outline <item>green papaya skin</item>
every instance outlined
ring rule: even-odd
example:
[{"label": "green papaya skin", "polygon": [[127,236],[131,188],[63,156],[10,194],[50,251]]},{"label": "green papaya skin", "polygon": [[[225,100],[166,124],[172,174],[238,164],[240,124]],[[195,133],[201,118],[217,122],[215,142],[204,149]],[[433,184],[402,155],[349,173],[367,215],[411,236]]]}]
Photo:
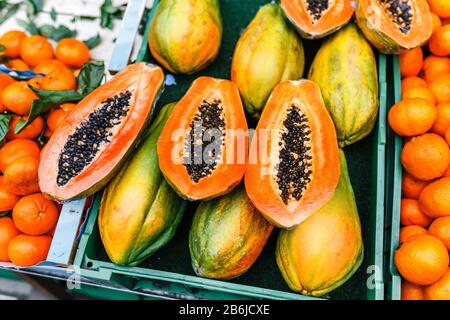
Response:
[{"label": "green papaya skin", "polygon": [[352,276],[361,265],[363,258],[363,246],[360,222],[353,191],[349,177],[344,153],[340,149],[341,167],[341,178],[332,199],[323,207],[295,228],[281,231],[278,239],[276,251],[276,260],[283,277],[290,288],[305,295],[315,296],[319,297],[339,287]]},{"label": "green papaya skin", "polygon": [[220,48],[222,36],[222,22],[218,0],[161,0],[157,7],[155,15],[151,21],[149,34],[148,38],[150,51],[155,59],[168,70],[174,73],[181,74],[192,74],[210,65],[216,58]]},{"label": "green papaya skin", "polygon": [[276,85],[285,80],[297,80],[303,77],[305,60],[302,42],[292,26],[288,23],[280,6],[275,3],[269,3],[261,8],[241,36],[236,45],[232,63],[231,78],[238,86],[247,113],[254,118],[259,118],[270,94]]},{"label": "green papaya skin", "polygon": [[373,130],[376,120],[379,106],[378,95],[378,85],[376,60],[372,48],[355,25],[352,23],[325,40],[318,52],[310,68],[308,78],[319,85],[326,106],[334,122],[340,147],[344,147],[354,143],[366,137]]},{"label": "green papaya skin", "polygon": [[227,195],[207,201],[201,202],[195,214],[189,235],[189,245],[193,269],[197,275],[208,278],[219,279],[231,279],[243,274],[252,266],[262,251],[273,229],[272,225],[268,222],[264,218],[251,203],[242,184]]},{"label": "green papaya skin", "polygon": [[106,251],[112,262],[117,264],[133,266],[137,265],[150,256],[166,244],[173,236],[186,208],[186,201],[182,200],[168,184],[159,169],[156,147],[157,141],[164,125],[176,103],[162,107],[162,109],[150,127],[148,137],[137,151],[118,173],[104,191],[100,207],[98,221],[101,238]]}]

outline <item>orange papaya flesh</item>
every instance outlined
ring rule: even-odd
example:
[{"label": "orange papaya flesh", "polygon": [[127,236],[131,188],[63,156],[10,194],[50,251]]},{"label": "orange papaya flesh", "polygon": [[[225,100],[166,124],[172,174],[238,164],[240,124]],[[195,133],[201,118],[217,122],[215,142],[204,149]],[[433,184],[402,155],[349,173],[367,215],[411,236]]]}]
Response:
[{"label": "orange papaya flesh", "polygon": [[137,63],[127,67],[110,80],[85,97],[54,132],[51,137],[43,152],[39,168],[39,185],[42,192],[55,200],[62,202],[90,195],[103,188],[112,177],[132,150],[139,137],[148,124],[153,108],[154,103],[163,87],[164,76],[161,68],[154,65],[143,63]]},{"label": "orange papaya flesh", "polygon": [[233,82],[209,77],[200,77],[194,81],[185,95],[176,105],[159,138],[157,150],[161,170],[166,179],[179,195],[188,200],[199,200],[213,198],[231,191],[242,179],[245,172],[248,154],[247,124],[242,104],[237,87]]},{"label": "orange papaya flesh", "polygon": [[335,129],[332,120],[325,107],[319,88],[314,82],[307,80],[281,82],[273,91],[265,107],[250,146],[249,163],[245,178],[245,186],[250,199],[257,209],[271,222],[279,227],[290,228],[300,223],[324,205],[331,197],[337,185],[340,174],[340,167],[338,147]]},{"label": "orange papaya flesh", "polygon": [[384,54],[397,54],[402,52],[422,45],[427,42],[432,33],[432,18],[430,9],[427,1],[419,0],[359,0],[355,14],[357,24],[371,44]]},{"label": "orange papaya flesh", "polygon": [[354,12],[356,5],[354,0],[337,0],[333,1],[325,0],[281,0],[281,5],[286,15],[296,28],[302,37],[309,39],[315,39],[322,38],[336,31],[349,22]]}]

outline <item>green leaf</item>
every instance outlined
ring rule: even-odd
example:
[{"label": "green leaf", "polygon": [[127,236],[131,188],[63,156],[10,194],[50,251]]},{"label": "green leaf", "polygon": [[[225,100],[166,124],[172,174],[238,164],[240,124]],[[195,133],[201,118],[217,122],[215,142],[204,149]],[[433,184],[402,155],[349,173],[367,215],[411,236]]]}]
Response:
[{"label": "green leaf", "polygon": [[57,13],[54,7],[53,6],[50,12],[50,16],[52,20],[52,21],[56,22],[57,18]]},{"label": "green leaf", "polygon": [[42,12],[43,8],[44,5],[43,0],[25,0],[25,3],[28,17],[33,17],[37,15],[38,13]]},{"label": "green leaf", "polygon": [[17,19],[17,23],[22,27],[29,33],[33,35],[39,34],[39,29],[36,24],[32,21],[27,21],[19,19]]},{"label": "green leaf", "polygon": [[51,25],[47,24],[40,26],[39,29],[39,34],[47,38],[51,38],[52,36],[55,32],[55,27]]},{"label": "green leaf", "polygon": [[2,45],[0,43],[0,51],[4,51],[6,48]]},{"label": "green leaf", "polygon": [[55,104],[59,104],[67,102],[72,102],[82,100],[83,96],[80,92],[73,90],[45,90],[34,88],[36,87],[29,86],[40,98],[40,100],[34,100],[37,101],[42,101],[46,103]]},{"label": "green leaf", "polygon": [[92,49],[98,46],[101,42],[101,38],[99,34],[97,34],[97,35],[90,38],[84,41],[84,43],[89,47],[87,48]]},{"label": "green leaf", "polygon": [[101,6],[100,9],[101,13],[100,18],[101,16],[100,23],[101,27],[104,28],[112,29],[113,27],[113,19],[120,19],[122,15],[122,11],[121,7],[113,5],[112,1],[110,0],[105,0]]},{"label": "green leaf", "polygon": [[20,3],[19,3],[12,5],[8,8],[7,9],[5,13],[3,15],[3,11],[0,17],[0,24],[1,24],[7,20],[11,17],[15,15],[15,14],[18,10],[20,7]]},{"label": "green leaf", "polygon": [[72,30],[67,27],[63,25],[60,25],[60,26],[56,28],[54,34],[51,35],[51,39],[58,41],[64,38],[68,38],[75,37],[77,33],[75,30]]},{"label": "green leaf", "polygon": [[[66,102],[75,102],[82,99],[100,85],[104,76],[104,63],[101,61],[95,61],[85,64],[81,69],[77,79],[79,88],[77,91],[73,90],[45,90],[39,89],[29,86],[39,97],[41,99],[33,100],[30,112],[27,119],[28,120],[20,119],[15,126],[14,131],[17,135],[20,132],[39,115],[46,113],[55,108],[59,105]],[[7,122],[5,135],[8,130],[9,121]]]},{"label": "green leaf", "polygon": [[78,91],[85,96],[91,92],[100,85],[103,79],[104,75],[104,65],[103,61],[94,61],[88,63],[83,66],[77,78],[78,87],[79,87]]},{"label": "green leaf", "polygon": [[14,129],[14,133],[17,134],[21,132],[24,128],[40,115],[48,112],[53,109],[59,107],[56,105],[52,104],[47,101],[43,100],[33,100],[33,101],[30,112],[28,116],[27,120],[21,119],[17,122],[15,127]]},{"label": "green leaf", "polygon": [[9,212],[0,212],[0,217],[3,217],[9,214]]},{"label": "green leaf", "polygon": [[9,124],[12,118],[12,116],[8,114],[0,114],[0,142],[3,140],[7,133],[9,129]]}]

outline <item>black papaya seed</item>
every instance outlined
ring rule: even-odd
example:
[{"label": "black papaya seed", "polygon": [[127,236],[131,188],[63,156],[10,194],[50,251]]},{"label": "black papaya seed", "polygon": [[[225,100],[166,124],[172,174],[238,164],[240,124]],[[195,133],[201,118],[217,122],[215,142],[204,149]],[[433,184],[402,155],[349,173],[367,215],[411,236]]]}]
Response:
[{"label": "black papaya seed", "polygon": [[70,180],[78,175],[89,165],[99,152],[101,144],[108,144],[111,140],[113,133],[109,131],[118,126],[127,115],[129,111],[129,104],[132,94],[131,92],[127,90],[112,97],[107,99],[84,120],[69,137],[64,146],[59,158],[58,165],[57,185],[61,187],[67,184]]}]

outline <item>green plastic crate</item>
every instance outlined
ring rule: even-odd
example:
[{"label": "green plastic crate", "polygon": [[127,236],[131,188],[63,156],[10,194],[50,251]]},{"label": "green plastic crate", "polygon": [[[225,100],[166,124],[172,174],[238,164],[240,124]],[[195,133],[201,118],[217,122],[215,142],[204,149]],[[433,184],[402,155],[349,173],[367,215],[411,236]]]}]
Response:
[{"label": "green plastic crate", "polygon": [[[230,281],[218,281],[197,277],[192,270],[188,246],[188,235],[192,217],[197,204],[190,203],[175,237],[162,249],[137,267],[118,266],[110,262],[102,245],[98,230],[97,221],[98,206],[101,195],[98,194],[86,228],[80,240],[75,260],[75,264],[80,266],[82,275],[104,281],[123,281],[123,278],[132,279],[129,287],[138,292],[160,295],[167,298],[210,299],[315,299],[292,292],[285,283],[277,267],[274,254],[278,230],[273,233],[261,255],[249,271],[240,277]],[[380,92],[380,110],[376,127],[368,138],[345,149],[362,225],[365,254],[363,264],[353,277],[342,286],[324,297],[328,299],[384,299],[383,267],[384,255],[383,249],[384,241],[385,155],[386,133],[386,56],[379,54],[378,61]],[[177,85],[167,87],[157,104],[158,109],[167,103],[179,100],[196,77],[205,75],[229,79],[231,62],[235,44],[241,32],[253,18],[260,6],[271,1],[256,0],[250,1],[220,0],[221,10],[225,31],[219,56],[213,65],[193,76],[175,76]],[[321,41],[304,41],[307,68],[311,62],[320,45]],[[155,63],[149,53],[147,41],[148,25],[138,58],[139,61],[149,61]],[[249,126],[254,127],[257,123],[249,118]],[[148,22],[154,14],[153,9],[149,14]]]},{"label": "green plastic crate", "polygon": [[[402,138],[395,134],[389,127],[387,133],[388,137],[387,152],[386,180],[388,183],[386,189],[386,223],[385,241],[386,243],[386,258],[385,256],[387,270],[385,270],[386,278],[386,298],[389,300],[399,300],[401,292],[401,278],[396,268],[394,261],[394,254],[399,242],[400,218],[401,189],[402,179],[402,167],[400,161],[400,156],[402,148]],[[388,107],[394,105],[397,101],[401,100],[401,79],[399,61],[399,56],[390,56],[388,63],[388,69],[393,71],[389,74]]]}]

